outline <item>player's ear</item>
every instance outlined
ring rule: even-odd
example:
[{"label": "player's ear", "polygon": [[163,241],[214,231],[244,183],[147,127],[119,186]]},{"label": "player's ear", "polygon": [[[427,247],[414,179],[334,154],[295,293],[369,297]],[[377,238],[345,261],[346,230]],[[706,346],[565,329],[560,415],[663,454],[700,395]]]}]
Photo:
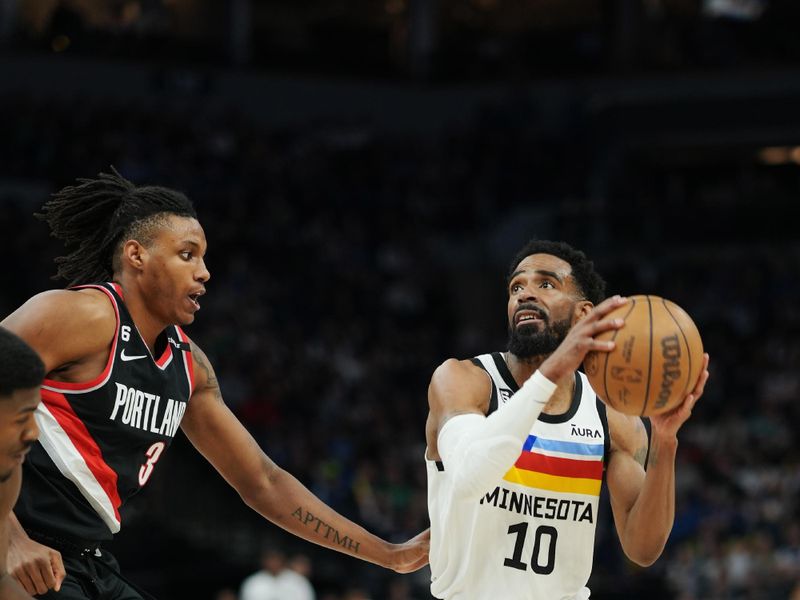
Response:
[{"label": "player's ear", "polygon": [[125,242],[122,251],[122,262],[138,270],[142,270],[145,260],[146,250],[143,245],[136,240],[132,239]]},{"label": "player's ear", "polygon": [[594,304],[587,300],[582,300],[576,303],[574,313],[574,320],[577,321],[583,318],[594,308]]}]

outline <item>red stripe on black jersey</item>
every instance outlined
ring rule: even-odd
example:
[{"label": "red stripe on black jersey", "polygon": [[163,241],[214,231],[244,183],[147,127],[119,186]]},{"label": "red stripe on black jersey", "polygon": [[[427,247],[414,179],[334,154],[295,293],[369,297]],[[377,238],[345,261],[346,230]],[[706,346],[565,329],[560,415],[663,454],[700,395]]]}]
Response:
[{"label": "red stripe on black jersey", "polygon": [[173,355],[171,345],[167,344],[165,349],[162,355],[159,359],[155,361],[156,365],[163,369],[169,362],[172,358]]},{"label": "red stripe on black jersey", "polygon": [[43,388],[41,394],[42,401],[67,435],[74,446],[101,487],[105,492],[114,509],[116,520],[120,521],[119,509],[121,502],[117,488],[117,473],[104,461],[101,450],[83,422],[74,411],[63,394]]},{"label": "red stripe on black jersey", "polygon": [[[117,320],[115,337],[110,342],[109,357],[102,374],[88,382],[70,383],[48,380],[42,388],[42,414],[37,420],[41,430],[40,439],[22,466],[31,477],[24,476],[17,509],[18,518],[32,529],[51,528],[74,538],[92,540],[106,539],[121,528],[119,507],[142,487],[141,472],[143,465],[155,465],[151,460],[154,447],[165,448],[171,443],[188,406],[194,384],[191,352],[185,345],[189,338],[175,325],[167,326],[156,342],[166,347],[158,361],[154,360],[151,350],[142,338],[122,297],[122,290],[117,283],[83,286],[103,290],[114,308]],[[55,516],[52,507],[60,502],[69,507]]]}]

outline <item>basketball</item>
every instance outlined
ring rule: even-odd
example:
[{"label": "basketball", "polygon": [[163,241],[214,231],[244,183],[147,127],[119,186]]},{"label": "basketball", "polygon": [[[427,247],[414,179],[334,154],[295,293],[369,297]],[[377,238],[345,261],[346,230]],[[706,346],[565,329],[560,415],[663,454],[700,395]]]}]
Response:
[{"label": "basketball", "polygon": [[616,346],[612,352],[590,352],[584,359],[584,370],[595,392],[609,405],[620,412],[632,415],[650,416],[670,411],[681,403],[697,382],[703,362],[703,345],[698,329],[688,314],[676,304],[661,297],[649,295],[630,296],[628,303],[609,313],[606,318],[621,318],[626,322],[621,329],[609,331],[597,336],[598,340],[615,340]]}]

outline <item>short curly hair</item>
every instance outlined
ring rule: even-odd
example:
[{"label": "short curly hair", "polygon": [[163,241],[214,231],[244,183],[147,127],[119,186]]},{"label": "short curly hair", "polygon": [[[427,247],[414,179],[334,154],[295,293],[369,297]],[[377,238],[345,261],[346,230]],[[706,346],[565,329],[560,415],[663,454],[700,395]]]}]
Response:
[{"label": "short curly hair", "polygon": [[15,334],[0,326],[0,398],[11,396],[16,390],[33,388],[41,385],[45,374],[45,367],[39,355],[24,341]]},{"label": "short curly hair", "polygon": [[534,254],[547,254],[558,257],[571,265],[572,275],[583,297],[596,305],[604,300],[606,293],[606,281],[595,271],[593,262],[589,260],[585,254],[564,242],[532,239],[520,250],[511,262],[507,277],[507,283],[525,258]]}]

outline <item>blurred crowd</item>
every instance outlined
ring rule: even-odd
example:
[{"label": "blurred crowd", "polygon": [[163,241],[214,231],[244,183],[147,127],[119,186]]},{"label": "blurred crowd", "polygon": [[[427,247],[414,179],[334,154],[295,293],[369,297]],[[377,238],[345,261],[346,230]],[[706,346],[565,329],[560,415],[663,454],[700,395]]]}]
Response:
[{"label": "blurred crowd", "polygon": [[213,64],[246,64],[262,68],[369,77],[412,76],[448,80],[494,80],[528,74],[559,77],[603,73],[639,73],[768,68],[797,63],[800,53],[795,30],[800,11],[795,0],[564,0],[560,2],[524,3],[496,0],[446,0],[432,5],[401,0],[378,3],[362,0],[333,6],[320,0],[310,0],[290,6],[276,2],[248,0],[226,3],[201,0],[174,2],[155,0],[8,0],[0,7],[17,5],[0,25],[0,42],[4,30],[16,46],[47,52],[160,60],[165,56],[185,62]]},{"label": "blurred crowd", "polygon": [[[265,130],[235,111],[215,112],[198,106],[110,104],[91,98],[39,98],[23,95],[0,97],[0,233],[6,244],[0,314],[7,314],[34,292],[60,284],[48,280],[58,248],[31,214],[51,192],[81,176],[91,176],[113,165],[132,181],[179,187],[194,200],[209,239],[208,263],[212,276],[197,321],[188,331],[214,362],[225,399],[270,456],[337,510],[386,538],[403,541],[427,527],[424,452],[427,382],[443,359],[503,349],[505,341],[504,275],[507,261],[529,237],[564,239],[593,256],[612,293],[654,293],[675,300],[695,318],[711,357],[711,379],[704,397],[680,435],[676,523],[665,556],[650,570],[635,569],[621,554],[606,501],[599,526],[592,586],[594,598],[673,598],[683,600],[751,600],[789,597],[800,580],[800,449],[793,434],[800,417],[800,251],[797,238],[771,239],[769,231],[734,230],[704,241],[700,222],[686,243],[653,226],[662,204],[676,202],[675,189],[649,189],[621,228],[613,197],[599,198],[586,192],[602,148],[579,150],[580,127],[545,136],[534,112],[523,105],[488,107],[469,122],[423,135],[388,135],[360,122],[324,122],[290,130]],[[251,513],[184,441],[178,439],[147,490],[132,502],[124,529],[115,543],[131,577],[164,599],[195,586],[192,598],[237,598],[243,578],[255,571],[264,545],[289,555],[303,553],[314,567],[306,573],[321,600],[425,600],[428,571],[400,577],[294,540]],[[701,191],[685,185],[680,201],[689,207]],[[720,193],[737,196],[734,178]]]}]

